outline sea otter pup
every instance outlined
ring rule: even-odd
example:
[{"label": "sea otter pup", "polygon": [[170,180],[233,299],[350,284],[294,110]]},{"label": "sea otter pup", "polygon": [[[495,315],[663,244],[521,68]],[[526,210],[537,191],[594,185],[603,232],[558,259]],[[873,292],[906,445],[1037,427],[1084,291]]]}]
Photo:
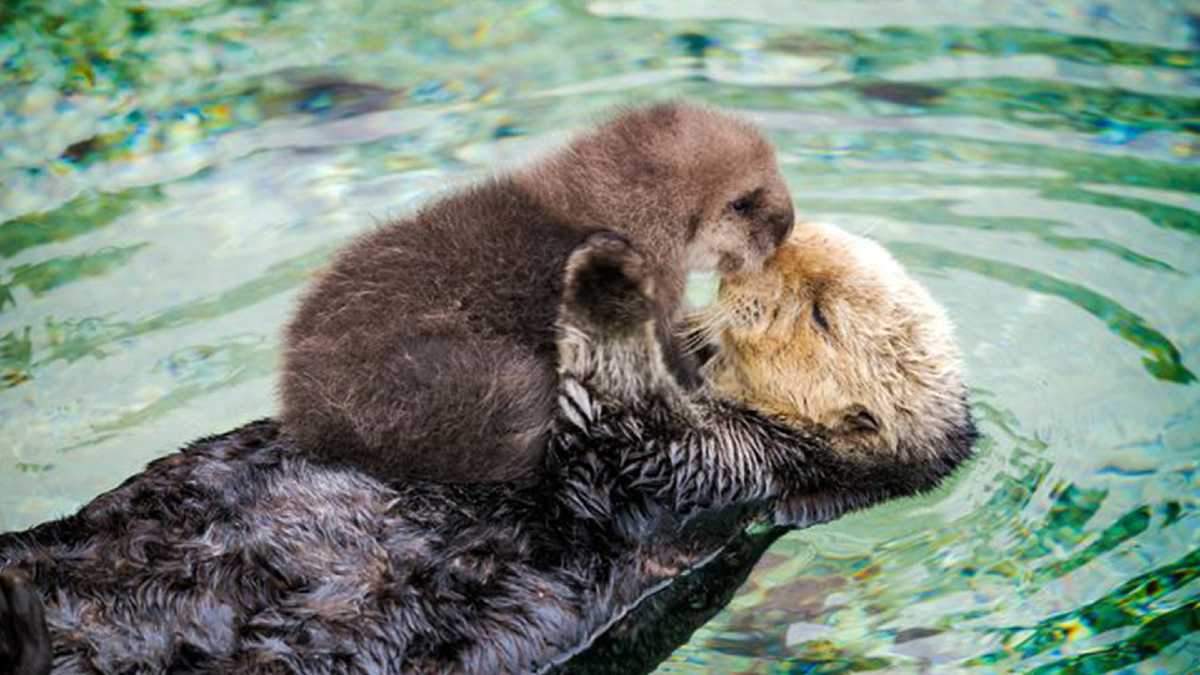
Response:
[{"label": "sea otter pup", "polygon": [[[538,485],[462,485],[407,481],[386,485],[354,469],[310,463],[272,421],[258,422],[168,455],[70,517],[0,538],[0,585],[20,568],[44,600],[55,668],[65,672],[192,671],[249,672],[543,672],[557,667],[685,568],[714,556],[747,520],[764,518],[800,527],[887,499],[930,489],[969,455],[974,436],[952,342],[929,338],[950,330],[940,311],[932,315],[940,330],[908,332],[912,350],[945,364],[946,377],[915,382],[908,393],[924,398],[927,387],[946,387],[947,410],[929,410],[931,429],[897,426],[898,435],[872,448],[857,430],[847,446],[832,426],[809,421],[813,408],[791,422],[753,409],[754,387],[742,387],[743,403],[679,386],[664,360],[651,265],[620,237],[596,234],[568,259],[559,318],[559,413],[550,445],[549,466]],[[819,320],[799,311],[770,320],[721,321],[719,339],[799,339],[806,320],[840,327],[871,307],[833,303]],[[37,614],[23,609],[0,626],[0,638],[27,642],[0,646],[0,653],[31,654],[25,663],[43,664],[46,626]],[[788,243],[763,272],[791,285],[815,268]],[[774,372],[801,394],[809,364],[779,358]],[[748,364],[730,351],[710,367],[728,376]],[[766,318],[793,297],[785,292],[758,297]],[[882,288],[880,302],[916,285],[902,277]],[[754,304],[731,287],[721,293],[731,308]],[[858,274],[852,266],[839,279],[850,286]],[[876,404],[876,419],[893,414]],[[878,363],[907,367],[905,358]],[[813,354],[841,359],[833,349]]]},{"label": "sea otter pup", "polygon": [[[715,269],[727,274],[755,271],[793,227],[790,195],[777,169],[771,146],[750,124],[715,110],[682,103],[666,103],[625,111],[540,161],[443,198],[411,216],[364,235],[340,252],[303,299],[287,330],[280,389],[282,426],[308,453],[332,463],[352,465],[384,479],[411,478],[451,482],[512,480],[532,477],[540,466],[555,406],[554,324],[565,258],[591,233],[607,229],[627,237],[653,263],[657,312],[670,319],[676,315],[688,270]],[[679,370],[687,369],[670,349],[667,357]]]}]

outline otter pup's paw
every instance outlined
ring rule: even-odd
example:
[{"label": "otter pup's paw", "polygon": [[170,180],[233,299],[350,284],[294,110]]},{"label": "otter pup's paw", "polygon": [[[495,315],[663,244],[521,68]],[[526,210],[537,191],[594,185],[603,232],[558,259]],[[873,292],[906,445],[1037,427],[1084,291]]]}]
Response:
[{"label": "otter pup's paw", "polygon": [[571,253],[565,267],[564,289],[560,320],[564,324],[592,335],[625,336],[638,332],[655,317],[654,285],[651,268],[641,253],[624,236],[604,230],[590,236]]},{"label": "otter pup's paw", "polygon": [[[563,295],[559,311],[557,347],[559,358],[560,394],[567,393],[566,403],[571,401],[570,382],[585,390],[592,403],[592,418],[599,401],[618,402],[623,405],[641,402],[652,396],[677,402],[684,395],[665,360],[659,337],[667,332],[661,325],[665,320],[656,301],[653,267],[629,241],[617,234],[603,232],[592,235],[572,253],[566,264]],[[588,421],[587,407],[578,404],[562,409],[562,413],[573,426],[579,427]]]},{"label": "otter pup's paw", "polygon": [[41,600],[25,575],[13,568],[0,573],[0,674],[27,675],[39,675],[50,672],[51,662],[50,642]]}]

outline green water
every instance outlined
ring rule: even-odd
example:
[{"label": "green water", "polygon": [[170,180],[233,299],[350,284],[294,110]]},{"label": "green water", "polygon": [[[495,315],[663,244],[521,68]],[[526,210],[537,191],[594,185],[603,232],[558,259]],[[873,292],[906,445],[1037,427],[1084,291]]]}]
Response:
[{"label": "green water", "polygon": [[0,11],[0,528],[19,529],[70,511],[187,440],[271,413],[280,328],[303,282],[345,238],[594,118],[610,104],[681,94],[742,111],[759,122],[775,141],[799,211],[885,242],[949,308],[959,327],[985,439],[978,459],[939,492],[789,535],[769,551],[735,601],[661,666],[661,672],[1024,671],[1047,672],[1187,672],[1200,663],[1200,386],[1200,2],[1016,0],[742,0],[738,2],[447,3],[154,0],[9,2]]}]

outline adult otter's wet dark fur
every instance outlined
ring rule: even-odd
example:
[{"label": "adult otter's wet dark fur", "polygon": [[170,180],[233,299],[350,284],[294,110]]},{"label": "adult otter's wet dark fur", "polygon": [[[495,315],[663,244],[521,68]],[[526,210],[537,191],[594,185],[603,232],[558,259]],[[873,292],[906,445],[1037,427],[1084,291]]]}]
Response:
[{"label": "adult otter's wet dark fur", "polygon": [[[772,148],[751,125],[713,110],[675,102],[626,111],[529,167],[496,177],[437,201],[414,215],[365,235],[344,249],[306,295],[288,328],[281,384],[281,424],[300,446],[323,460],[351,465],[384,479],[413,478],[443,481],[499,481],[531,478],[540,466],[555,406],[554,319],[560,297],[563,265],[569,253],[591,233],[601,230],[623,233],[648,255],[656,269],[659,312],[672,318],[680,303],[687,269],[716,268],[726,272],[755,270],[793,227],[790,196],[777,170]],[[667,358],[682,371],[683,361],[670,351]]]},{"label": "adult otter's wet dark fur", "polygon": [[[64,672],[176,671],[267,672],[517,672],[555,668],[677,573],[715,553],[749,520],[764,517],[780,525],[805,526],[882,500],[930,489],[969,455],[975,431],[968,414],[908,452],[843,452],[826,442],[822,427],[800,429],[741,405],[678,386],[663,359],[647,264],[617,238],[595,237],[569,260],[561,314],[559,416],[540,486],[441,484],[407,481],[389,487],[356,470],[309,463],[269,420],[199,442],[161,460],[73,516],[0,538],[0,571],[22,570],[45,599],[55,667]],[[16,616],[23,635],[45,630],[28,612]],[[23,643],[4,647],[23,654]]]},{"label": "adult otter's wet dark fur", "polygon": [[755,526],[739,532],[710,560],[689,570],[688,574],[673,579],[669,585],[641,602],[584,649],[571,657],[563,670],[574,675],[635,675],[653,672],[680,647],[689,642],[693,634],[726,607],[754,570],[756,564],[774,542],[788,532],[790,528]]},{"label": "adult otter's wet dark fur", "polygon": [[0,674],[7,675],[11,673],[22,675],[48,672],[51,664],[51,646],[44,616],[44,607],[36,589],[22,572],[14,567],[0,571]]}]

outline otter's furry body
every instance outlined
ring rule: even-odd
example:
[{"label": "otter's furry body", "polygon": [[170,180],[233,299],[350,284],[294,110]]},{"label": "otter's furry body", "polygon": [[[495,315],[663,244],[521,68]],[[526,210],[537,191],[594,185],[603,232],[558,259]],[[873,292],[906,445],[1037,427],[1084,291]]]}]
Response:
[{"label": "otter's furry body", "polygon": [[[936,464],[875,466],[841,463],[814,437],[800,435],[742,407],[720,405],[711,411],[729,420],[704,431],[687,431],[663,400],[608,416],[587,393],[577,393],[570,404],[588,412],[585,425],[556,438],[562,479],[539,489],[407,482],[388,487],[359,472],[310,463],[266,420],[195,444],[163,459],[71,517],[0,538],[0,568],[15,566],[29,573],[46,604],[56,672],[360,672],[364,673],[527,672],[555,665],[583,646],[621,614],[676,574],[718,551],[744,520],[780,504],[775,520],[803,527],[882,500],[931,488],[969,453],[970,436],[956,438]],[[747,454],[744,467],[729,459],[749,449],[740,443],[760,443],[765,452]],[[716,438],[731,430],[738,445],[721,449]]]},{"label": "otter's furry body", "polygon": [[[687,268],[718,267],[727,271],[755,268],[791,229],[792,213],[787,190],[778,174],[771,148],[751,126],[714,111],[676,103],[628,111],[529,167],[481,183],[436,202],[409,218],[384,226],[347,246],[308,292],[287,329],[285,359],[280,385],[282,426],[312,455],[326,461],[350,465],[386,479],[411,478],[445,481],[504,481],[532,478],[540,467],[553,410],[555,375],[554,325],[565,258],[588,236],[600,230],[618,232],[632,240],[654,263],[657,311],[670,323],[680,303]],[[668,349],[668,359],[679,373],[684,360]]]},{"label": "otter's furry body", "polygon": [[[568,258],[560,312],[558,414],[544,475],[538,484],[457,485],[407,481],[390,487],[354,469],[310,463],[273,421],[258,422],[167,456],[71,517],[0,538],[0,582],[17,569],[28,575],[44,603],[56,670],[63,672],[185,671],[258,672],[522,672],[555,668],[676,574],[718,552],[749,520],[765,518],[779,525],[803,527],[879,501],[929,490],[970,455],[975,429],[968,413],[958,414],[904,452],[846,452],[827,442],[822,427],[796,427],[737,403],[679,387],[664,362],[648,264],[617,237],[593,238]],[[28,642],[1,646],[0,653],[36,653],[45,642],[21,637],[47,631],[34,612],[21,612],[0,636]]]},{"label": "otter's furry body", "polygon": [[556,379],[553,358],[553,325],[562,286],[562,267],[568,254],[595,230],[556,219],[510,179],[500,178],[429,207],[410,222],[388,225],[346,247],[304,300],[289,325],[281,385],[282,423],[303,448],[324,460],[356,466],[376,476],[462,480],[466,475],[501,481],[530,476],[543,458],[530,447],[544,443]]},{"label": "otter's furry body", "polygon": [[641,570],[650,556],[607,532],[608,523],[564,516],[565,507],[542,491],[518,491],[502,486],[472,488],[411,482],[389,488],[364,474],[308,463],[272,422],[264,420],[222,436],[205,439],[161,460],[71,517],[23,533],[0,536],[0,567],[15,565],[29,572],[47,601],[56,672],[334,672],[493,673],[537,670],[567,655],[665,576]]}]

